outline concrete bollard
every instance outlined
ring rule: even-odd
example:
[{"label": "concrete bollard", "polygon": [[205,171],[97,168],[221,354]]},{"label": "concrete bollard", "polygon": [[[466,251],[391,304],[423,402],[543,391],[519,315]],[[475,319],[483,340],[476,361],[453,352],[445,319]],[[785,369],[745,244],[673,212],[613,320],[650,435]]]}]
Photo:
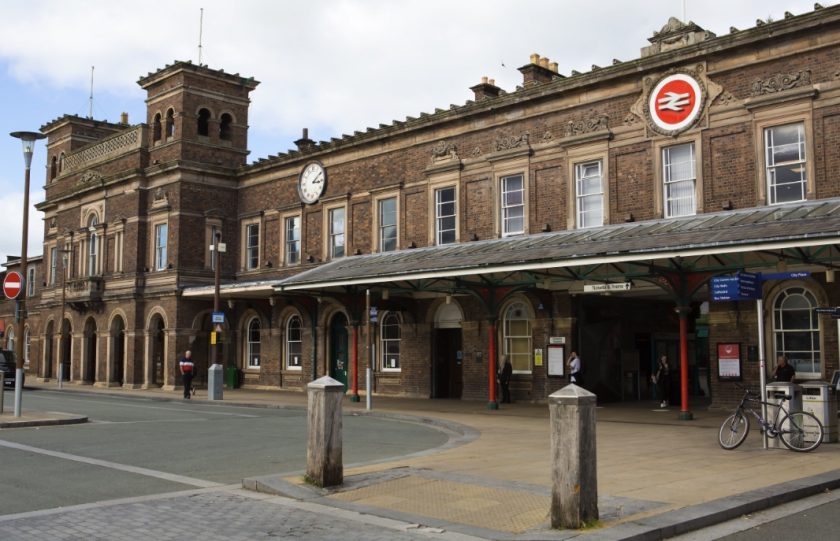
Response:
[{"label": "concrete bollard", "polygon": [[308,384],[308,426],[307,467],[306,480],[320,487],[339,486],[343,481],[342,432],[342,401],[345,390],[344,385],[330,377],[325,376]]},{"label": "concrete bollard", "polygon": [[596,395],[574,384],[570,384],[549,396],[551,433],[552,471],[552,489],[551,524],[552,528],[569,528],[576,529],[598,520],[595,421]]}]

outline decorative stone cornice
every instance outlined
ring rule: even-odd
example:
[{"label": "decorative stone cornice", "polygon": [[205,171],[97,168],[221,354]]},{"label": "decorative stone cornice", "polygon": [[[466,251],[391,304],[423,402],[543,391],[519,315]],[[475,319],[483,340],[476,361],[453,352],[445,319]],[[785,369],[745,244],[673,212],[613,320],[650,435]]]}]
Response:
[{"label": "decorative stone cornice", "polygon": [[66,156],[62,174],[71,173],[118,156],[128,151],[140,148],[144,140],[143,133],[144,126],[141,125],[110,137],[100,142],[87,147],[75,153]]},{"label": "decorative stone cornice", "polygon": [[575,121],[569,121],[566,126],[564,136],[566,138],[582,135],[598,131],[609,130],[609,119],[608,115],[602,114],[584,119]]},{"label": "decorative stone cornice", "polygon": [[495,141],[495,151],[503,151],[518,148],[529,145],[529,133],[525,132],[519,136],[509,136],[497,138]]}]

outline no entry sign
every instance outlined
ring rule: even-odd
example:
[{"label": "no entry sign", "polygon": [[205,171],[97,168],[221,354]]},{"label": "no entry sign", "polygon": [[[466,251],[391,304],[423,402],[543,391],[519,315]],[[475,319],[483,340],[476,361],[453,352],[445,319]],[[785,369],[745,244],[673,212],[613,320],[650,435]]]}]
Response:
[{"label": "no entry sign", "polygon": [[16,299],[22,290],[22,276],[20,273],[12,271],[7,273],[3,283],[3,289],[5,296],[9,299]]}]

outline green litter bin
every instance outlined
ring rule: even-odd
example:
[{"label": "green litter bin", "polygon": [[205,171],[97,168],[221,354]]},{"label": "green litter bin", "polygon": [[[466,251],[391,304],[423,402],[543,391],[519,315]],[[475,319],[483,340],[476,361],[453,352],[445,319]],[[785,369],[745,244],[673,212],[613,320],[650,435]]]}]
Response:
[{"label": "green litter bin", "polygon": [[238,369],[234,366],[228,366],[226,369],[226,385],[228,389],[234,389],[238,387]]}]

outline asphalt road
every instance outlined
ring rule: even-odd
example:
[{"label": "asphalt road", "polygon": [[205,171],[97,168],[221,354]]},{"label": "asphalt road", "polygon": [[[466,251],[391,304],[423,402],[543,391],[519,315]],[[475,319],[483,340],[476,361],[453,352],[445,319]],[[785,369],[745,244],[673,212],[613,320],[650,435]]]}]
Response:
[{"label": "asphalt road", "polygon": [[[0,515],[60,507],[113,499],[240,483],[244,477],[304,471],[306,466],[306,414],[304,409],[286,409],[239,407],[192,401],[164,401],[133,397],[26,390],[25,405],[28,410],[57,411],[87,415],[91,421],[87,424],[0,430]],[[433,427],[409,422],[362,415],[345,415],[343,419],[343,459],[345,467],[418,452],[443,445],[448,439],[447,434]],[[7,392],[6,407],[12,406]]]}]

